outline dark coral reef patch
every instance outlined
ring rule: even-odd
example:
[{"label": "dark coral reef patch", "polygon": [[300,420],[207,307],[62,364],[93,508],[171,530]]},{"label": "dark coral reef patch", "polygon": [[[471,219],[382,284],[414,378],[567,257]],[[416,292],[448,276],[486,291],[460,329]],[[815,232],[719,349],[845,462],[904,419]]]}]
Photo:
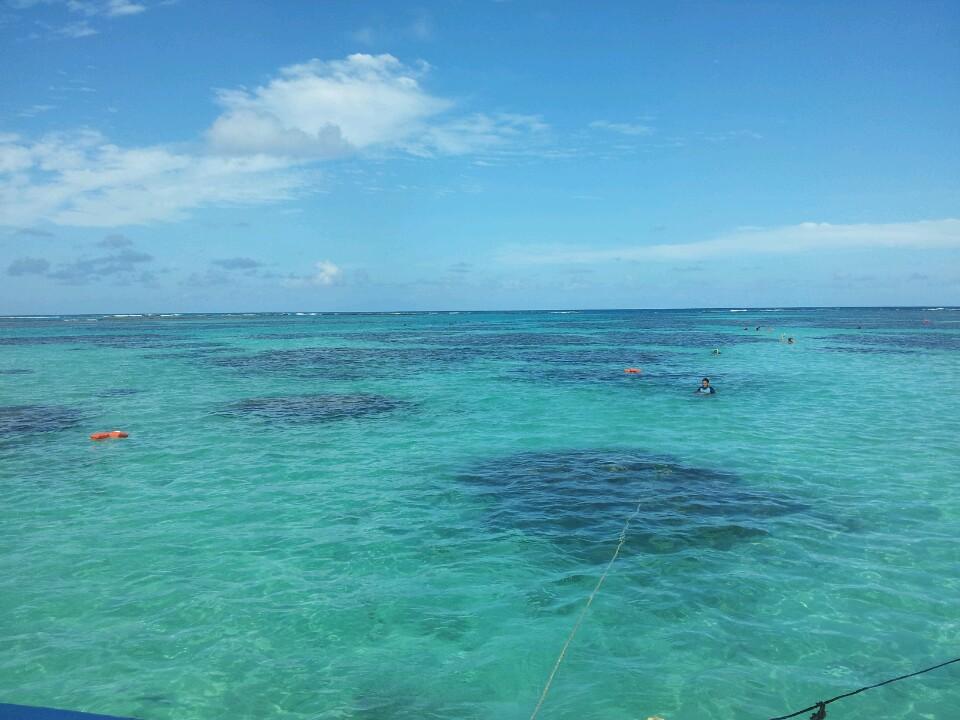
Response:
[{"label": "dark coral reef patch", "polygon": [[73,407],[50,405],[17,405],[15,406],[0,406],[0,437],[6,437],[24,434],[55,432],[69,429],[77,426],[83,421],[83,414]]},{"label": "dark coral reef patch", "polygon": [[293,423],[302,424],[331,422],[346,419],[378,416],[415,407],[411,402],[374,394],[313,394],[307,395],[251,398],[239,401],[222,410],[220,414],[231,417],[252,417],[279,424]]},{"label": "dark coral reef patch", "polygon": [[627,518],[639,507],[638,517],[633,519],[623,551],[669,553],[699,547],[727,550],[741,542],[770,534],[777,518],[806,509],[803,505],[775,493],[748,486],[733,473],[687,465],[673,460],[625,450],[583,450],[566,452],[531,452],[485,461],[460,474],[461,485],[487,505],[486,525],[494,532],[520,531],[546,538],[580,559],[599,560],[611,551]]}]

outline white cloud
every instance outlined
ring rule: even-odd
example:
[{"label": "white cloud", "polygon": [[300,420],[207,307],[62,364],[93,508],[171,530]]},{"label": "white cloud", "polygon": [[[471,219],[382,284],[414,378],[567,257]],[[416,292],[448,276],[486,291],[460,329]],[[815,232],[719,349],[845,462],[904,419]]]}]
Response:
[{"label": "white cloud", "polygon": [[0,137],[0,173],[11,173],[21,171],[30,167],[33,163],[32,155],[29,149],[17,143],[15,139],[7,141]]},{"label": "white cloud", "polygon": [[293,127],[285,127],[276,116],[252,110],[236,110],[218,118],[208,133],[208,138],[220,153],[240,155],[254,153],[265,153],[277,156],[310,156],[316,159],[332,158],[350,152],[352,148],[343,138],[338,127],[328,124],[312,132]]},{"label": "white cloud", "polygon": [[315,267],[316,272],[306,280],[310,284],[327,286],[333,284],[340,279],[342,272],[340,268],[328,260],[316,262]]},{"label": "white cloud", "polygon": [[778,254],[784,255],[820,251],[844,250],[915,249],[941,249],[960,248],[960,218],[899,223],[875,224],[855,224],[807,223],[773,228],[745,227],[709,240],[688,243],[640,245],[598,250],[563,247],[552,247],[503,253],[500,259],[509,264],[533,265],[599,263],[622,260],[633,261],[670,261],[733,257],[749,255]]},{"label": "white cloud", "polygon": [[282,68],[278,76],[265,85],[251,90],[221,90],[217,98],[225,110],[206,133],[212,147],[226,154],[266,153],[271,155],[324,158],[365,150],[399,150],[422,156],[463,154],[509,146],[547,128],[538,117],[502,113],[446,117],[455,106],[452,101],[431,95],[419,83],[429,66],[408,67],[391,55],[354,54],[341,61],[314,61]]},{"label": "white cloud", "polygon": [[48,135],[33,143],[14,138],[0,143],[0,225],[27,226],[44,220],[61,225],[106,227],[181,219],[189,209],[213,205],[254,204],[289,199],[307,184],[307,177],[285,161],[260,155],[233,157],[187,154],[159,146],[124,149],[110,143],[97,132],[83,131],[78,133]]},{"label": "white cloud", "polygon": [[284,154],[299,150],[314,155],[334,155],[353,149],[396,144],[407,138],[428,118],[450,108],[450,102],[429,95],[419,86],[418,77],[423,73],[405,66],[391,55],[354,54],[343,60],[327,62],[317,60],[283,68],[279,77],[252,91],[238,90],[220,91],[219,100],[226,110],[209,130],[208,136],[213,146],[226,152],[262,152]]},{"label": "white cloud", "polygon": [[330,286],[339,283],[342,279],[343,273],[342,269],[329,260],[324,260],[315,263],[314,268],[312,273],[308,275],[291,275],[284,280],[283,284],[289,287],[316,286]]}]

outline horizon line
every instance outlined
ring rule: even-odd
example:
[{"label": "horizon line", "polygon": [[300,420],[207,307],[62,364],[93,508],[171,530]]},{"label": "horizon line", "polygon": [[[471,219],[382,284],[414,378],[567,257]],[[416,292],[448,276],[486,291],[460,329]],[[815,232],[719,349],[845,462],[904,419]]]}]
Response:
[{"label": "horizon line", "polygon": [[0,319],[37,319],[67,317],[100,317],[125,318],[202,316],[217,315],[291,315],[296,316],[343,315],[421,314],[442,313],[469,314],[490,313],[566,313],[583,312],[708,311],[743,311],[830,310],[925,310],[929,311],[960,310],[960,305],[935,305],[931,303],[922,305],[863,305],[793,306],[757,306],[751,307],[729,306],[713,306],[618,308],[611,307],[569,308],[490,309],[376,310],[265,310],[150,312],[113,313],[109,312],[74,313],[43,313],[32,315],[0,315]]}]

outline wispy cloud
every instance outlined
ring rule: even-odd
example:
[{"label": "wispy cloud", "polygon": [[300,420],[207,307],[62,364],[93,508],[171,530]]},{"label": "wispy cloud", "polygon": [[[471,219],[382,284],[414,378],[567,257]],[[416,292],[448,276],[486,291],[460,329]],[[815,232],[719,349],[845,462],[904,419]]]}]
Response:
[{"label": "wispy cloud", "polygon": [[709,240],[671,244],[630,245],[604,249],[585,249],[570,247],[548,247],[510,251],[501,254],[500,260],[509,264],[533,265],[568,264],[592,264],[616,261],[692,261],[711,258],[738,257],[753,255],[784,255],[833,250],[928,249],[960,248],[960,218],[886,224],[854,224],[808,223],[778,227],[745,227]]},{"label": "wispy cloud", "polygon": [[113,234],[105,237],[95,245],[101,247],[115,249],[130,247],[133,245],[133,241],[125,236],[117,234]]},{"label": "wispy cloud", "polygon": [[466,155],[480,152],[487,153],[508,147],[518,141],[532,141],[549,129],[540,117],[505,113],[489,114],[479,113],[422,129],[422,133],[401,144],[402,148],[414,155],[429,157],[437,155]]},{"label": "wispy cloud", "polygon": [[23,257],[12,261],[7,269],[7,274],[11,276],[39,275],[71,285],[82,285],[108,278],[123,282],[128,282],[138,279],[143,282],[152,281],[152,274],[145,270],[146,265],[153,262],[154,258],[150,255],[132,248],[133,242],[124,236],[111,235],[93,245],[98,248],[105,248],[110,251],[105,254],[85,256],[55,265],[45,258]]},{"label": "wispy cloud", "polygon": [[28,226],[44,221],[60,225],[111,227],[184,219],[192,209],[211,206],[249,205],[287,200],[317,189],[318,172],[307,169],[313,163],[348,154],[378,158],[400,154],[425,158],[479,154],[508,158],[541,145],[549,127],[539,117],[512,113],[457,114],[454,101],[430,94],[420,84],[428,65],[406,66],[391,55],[353,55],[339,61],[314,61],[281,69],[278,76],[259,88],[222,90],[216,96],[224,111],[206,133],[204,145],[119,147],[95,130],[51,133],[34,140],[0,133],[0,226]]},{"label": "wispy cloud", "polygon": [[227,270],[253,270],[263,266],[262,262],[246,257],[236,257],[232,258],[212,260],[212,264]]},{"label": "wispy cloud", "polygon": [[104,16],[109,17],[119,17],[133,15],[146,11],[147,5],[129,0],[8,0],[7,5],[15,10],[25,10],[38,6],[60,6],[72,13],[88,17]]},{"label": "wispy cloud", "polygon": [[357,29],[348,34],[350,39],[363,45],[372,46],[377,42],[378,36],[378,31],[373,27],[368,25]]},{"label": "wispy cloud", "polygon": [[38,238],[51,238],[55,237],[55,234],[46,230],[35,228],[19,228],[14,231],[15,235]]},{"label": "wispy cloud", "polygon": [[50,269],[50,264],[48,260],[40,258],[25,257],[14,260],[10,263],[7,269],[7,274],[11,276],[21,276],[33,274],[44,274]]},{"label": "wispy cloud", "polygon": [[109,0],[104,9],[104,13],[109,17],[119,17],[139,14],[147,10],[145,5],[132,2],[128,0]]},{"label": "wispy cloud", "polygon": [[87,21],[80,21],[66,24],[54,30],[54,34],[61,37],[76,39],[92,36],[100,32],[91,26]]},{"label": "wispy cloud", "polygon": [[349,33],[348,37],[355,42],[368,47],[400,40],[413,40],[423,42],[433,40],[436,35],[436,25],[431,15],[422,11],[418,11],[408,21],[391,24],[379,22],[367,24]]},{"label": "wispy cloud", "polygon": [[51,133],[33,142],[14,137],[0,138],[0,225],[29,226],[43,220],[61,225],[108,227],[181,219],[191,208],[263,203],[292,198],[308,181],[289,161],[260,155],[233,157],[186,153],[159,146],[124,149],[112,144],[97,132]]},{"label": "wispy cloud", "polygon": [[22,110],[18,114],[19,117],[27,118],[31,118],[50,111],[56,108],[56,105],[44,104],[36,104]]},{"label": "wispy cloud", "polygon": [[[79,39],[99,34],[98,21],[128,17],[140,14],[148,10],[149,5],[131,0],[7,0],[6,5],[13,11],[28,11],[37,6],[44,6],[61,9],[60,21],[52,24],[44,20],[36,20],[36,26],[42,29],[42,33],[32,33],[29,38],[34,39],[45,37]],[[69,20],[70,17],[79,19]]]},{"label": "wispy cloud", "polygon": [[405,29],[406,33],[413,38],[421,41],[425,41],[433,39],[436,32],[435,25],[431,16],[425,13],[420,13]]},{"label": "wispy cloud", "polygon": [[61,266],[55,270],[47,273],[48,277],[69,284],[85,284],[105,277],[126,275],[140,269],[141,264],[152,262],[153,258],[151,255],[131,249],[123,249],[107,255],[79,259]]},{"label": "wispy cloud", "polygon": [[202,272],[193,272],[185,279],[181,281],[182,285],[195,288],[200,288],[216,286],[233,285],[252,279],[266,280],[278,277],[272,273],[261,271],[265,264],[249,257],[235,257],[211,260],[210,266]]},{"label": "wispy cloud", "polygon": [[622,122],[613,122],[605,120],[597,120],[590,123],[590,127],[594,129],[604,130],[630,136],[642,136],[654,134],[655,128],[646,124]]}]

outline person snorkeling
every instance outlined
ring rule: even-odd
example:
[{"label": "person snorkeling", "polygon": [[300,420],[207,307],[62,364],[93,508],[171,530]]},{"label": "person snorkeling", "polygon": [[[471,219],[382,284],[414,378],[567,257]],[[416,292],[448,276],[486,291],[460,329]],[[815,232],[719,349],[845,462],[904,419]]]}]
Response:
[{"label": "person snorkeling", "polygon": [[715,389],[711,386],[709,378],[705,377],[701,381],[701,385],[693,392],[696,394],[706,395],[715,394]]}]

